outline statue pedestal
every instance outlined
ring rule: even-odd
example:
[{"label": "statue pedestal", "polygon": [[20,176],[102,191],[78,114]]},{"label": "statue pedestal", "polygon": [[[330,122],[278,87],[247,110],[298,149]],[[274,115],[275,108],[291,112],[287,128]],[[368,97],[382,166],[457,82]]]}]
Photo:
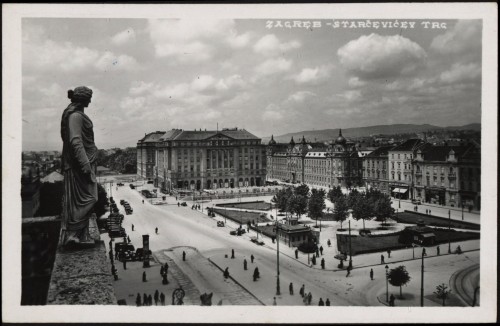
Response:
[{"label": "statue pedestal", "polygon": [[64,230],[61,231],[61,236],[59,245],[62,246],[66,250],[76,250],[94,248],[100,240],[100,236],[99,229],[97,223],[97,219],[95,214],[92,214],[89,220],[89,226],[87,232],[86,239],[82,241],[83,240],[70,241],[66,241],[66,231]]}]

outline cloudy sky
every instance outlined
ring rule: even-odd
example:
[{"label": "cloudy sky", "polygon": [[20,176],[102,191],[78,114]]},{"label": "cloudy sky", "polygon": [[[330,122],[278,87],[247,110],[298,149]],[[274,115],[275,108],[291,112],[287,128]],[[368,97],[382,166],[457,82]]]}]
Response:
[{"label": "cloudy sky", "polygon": [[92,103],[86,112],[94,122],[95,139],[99,148],[135,146],[137,140],[147,132],[174,128],[193,129],[201,128],[242,127],[261,137],[311,129],[344,128],[396,123],[428,123],[441,126],[461,125],[481,121],[481,20],[446,20],[446,29],[424,29],[418,20],[415,29],[373,28],[328,28],[323,20],[323,27],[308,29],[266,28],[266,20],[213,20],[81,19],[52,19],[24,18],[22,24],[23,95],[22,99],[23,137],[23,150],[60,150],[62,146],[59,134],[61,114],[68,104],[67,90],[82,85],[90,86],[94,92]]}]

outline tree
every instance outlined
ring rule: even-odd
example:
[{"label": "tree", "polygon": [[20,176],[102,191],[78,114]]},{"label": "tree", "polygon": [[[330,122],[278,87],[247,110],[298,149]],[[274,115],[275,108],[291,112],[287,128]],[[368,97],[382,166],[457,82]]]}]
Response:
[{"label": "tree", "polygon": [[308,201],[307,203],[307,198],[301,195],[293,195],[289,197],[288,202],[287,209],[291,214],[295,214],[299,217],[307,212],[307,207]]},{"label": "tree", "polygon": [[317,224],[317,220],[322,217],[323,213],[323,211],[326,207],[325,202],[325,198],[326,194],[324,190],[322,190],[312,189],[310,199],[309,197],[308,206],[308,211],[309,217],[310,217],[316,220],[316,226]]},{"label": "tree", "polygon": [[347,205],[347,201],[344,195],[338,197],[334,203],[334,209],[333,214],[335,221],[337,221],[341,223],[341,230],[342,228],[342,222],[346,220],[348,218],[349,212],[349,206]]},{"label": "tree", "polygon": [[364,196],[360,194],[358,194],[356,199],[353,203],[352,210],[352,215],[355,220],[363,220],[363,229],[365,229],[365,220],[369,220],[373,218],[373,209],[371,204],[369,200]]},{"label": "tree", "polygon": [[101,184],[97,184],[98,196],[98,200],[94,207],[94,211],[97,217],[99,217],[106,213],[106,206],[109,205],[107,194],[105,190]]},{"label": "tree", "polygon": [[344,196],[343,194],[340,186],[334,186],[333,188],[329,190],[328,194],[328,198],[333,204],[336,200],[336,199],[342,196]]},{"label": "tree", "polygon": [[391,269],[388,275],[388,280],[391,285],[400,287],[400,295],[401,299],[403,297],[402,292],[402,286],[408,284],[411,278],[408,272],[405,267],[406,266],[400,266],[394,269]]},{"label": "tree", "polygon": [[350,208],[352,209],[355,204],[361,195],[356,189],[354,189],[348,194],[347,198],[347,202]]},{"label": "tree", "polygon": [[296,195],[300,195],[306,198],[310,197],[309,196],[309,188],[306,184],[302,184],[298,186],[294,189],[294,194]]},{"label": "tree", "polygon": [[284,189],[280,189],[271,200],[276,206],[280,211],[284,211],[286,212],[288,208],[288,201],[289,199],[292,195],[292,191],[289,187]]},{"label": "tree", "polygon": [[439,284],[436,288],[436,290],[434,293],[438,298],[442,300],[442,305],[445,306],[445,302],[446,300],[449,296],[451,292],[451,291],[444,283],[440,285]]},{"label": "tree", "polygon": [[375,200],[373,210],[375,216],[377,220],[381,220],[384,224],[387,218],[387,217],[392,216],[394,213],[394,208],[392,208],[391,204],[391,200],[389,196],[381,194],[383,195],[379,197],[379,198]]}]

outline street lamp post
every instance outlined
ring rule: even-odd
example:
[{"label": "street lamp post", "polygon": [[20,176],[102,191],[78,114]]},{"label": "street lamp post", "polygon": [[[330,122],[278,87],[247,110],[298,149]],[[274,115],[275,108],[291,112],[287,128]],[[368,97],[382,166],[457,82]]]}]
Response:
[{"label": "street lamp post", "polygon": [[416,244],[412,243],[413,255],[413,259],[415,259],[415,253],[414,248],[415,250],[415,245]]},{"label": "street lamp post", "polygon": [[386,274],[386,302],[390,301],[389,300],[388,289],[388,269],[389,269],[388,265],[385,266]]},{"label": "street lamp post", "polygon": [[424,305],[424,248],[422,248],[422,254],[421,271],[421,307],[425,306]]},{"label": "street lamp post", "polygon": [[278,220],[276,215],[276,232],[277,250],[277,278],[276,291],[276,295],[280,295],[280,280],[279,263],[279,234],[278,230],[279,226]]},{"label": "street lamp post", "polygon": [[349,268],[352,269],[352,255],[351,238],[351,230],[350,219],[349,221],[349,253],[350,257],[349,262]]},{"label": "street lamp post", "polygon": [[450,235],[451,229],[451,212],[449,209],[448,216],[449,214],[449,219],[448,238],[449,242],[448,253],[451,254],[451,233]]},{"label": "street lamp post", "polygon": [[464,212],[463,201],[461,201],[461,209],[462,213],[461,211],[462,215],[461,213],[462,220],[463,222],[464,218]]}]

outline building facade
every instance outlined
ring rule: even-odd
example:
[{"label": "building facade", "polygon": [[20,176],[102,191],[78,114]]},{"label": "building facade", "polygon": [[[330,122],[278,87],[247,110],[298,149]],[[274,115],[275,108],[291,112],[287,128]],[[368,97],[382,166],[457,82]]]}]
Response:
[{"label": "building facade", "polygon": [[418,151],[414,163],[414,175],[415,185],[414,198],[423,202],[454,207],[462,207],[469,209],[480,210],[480,149],[478,144],[471,143],[461,146],[432,146]]},{"label": "building facade", "polygon": [[417,150],[426,146],[431,146],[422,140],[416,138],[414,139],[409,139],[401,144],[394,147],[388,151],[388,166],[389,186],[391,194],[392,195],[397,198],[404,199],[414,198],[413,193],[413,165],[412,163]]},{"label": "building facade", "polygon": [[363,178],[365,185],[368,189],[376,189],[386,194],[390,195],[389,178],[389,172],[388,168],[389,164],[388,153],[393,146],[383,146],[376,149],[363,157]]},{"label": "building facade", "polygon": [[268,145],[267,153],[268,171],[268,179],[277,179],[285,182],[298,183],[305,183],[312,186],[327,187],[339,186],[346,187],[361,185],[362,179],[362,161],[356,148],[355,144],[346,140],[339,130],[339,137],[328,144],[316,143],[307,143],[304,137],[297,145],[292,138],[289,145],[277,144],[272,137]]},{"label": "building facade", "polygon": [[156,145],[159,140],[166,132],[164,131],[157,131],[145,135],[144,137],[137,142],[137,175],[142,178],[149,180],[153,180],[155,175],[154,172],[154,168],[156,164]]},{"label": "building facade", "polygon": [[154,145],[153,156],[149,162],[154,162],[152,175],[155,185],[165,191],[171,191],[175,189],[197,190],[223,188],[233,188],[249,186],[263,186],[266,174],[265,145],[261,144],[261,139],[243,129],[233,128],[227,128],[219,131],[211,131],[174,129],[164,133],[152,142]]}]

